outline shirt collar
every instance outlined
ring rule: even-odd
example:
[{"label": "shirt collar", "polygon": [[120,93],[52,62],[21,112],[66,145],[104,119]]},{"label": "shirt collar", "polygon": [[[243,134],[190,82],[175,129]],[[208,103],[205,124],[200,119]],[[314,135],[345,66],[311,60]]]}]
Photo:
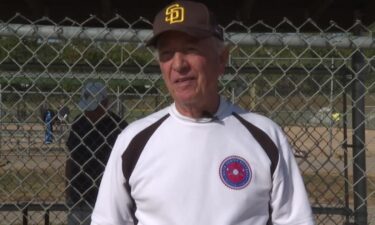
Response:
[{"label": "shirt collar", "polygon": [[230,104],[224,97],[220,96],[220,100],[219,107],[217,111],[214,115],[210,117],[194,118],[188,117],[181,114],[177,109],[175,103],[172,104],[170,108],[170,112],[178,118],[185,121],[197,123],[207,123],[212,122],[223,119],[225,117],[226,117],[229,112],[229,104]]}]

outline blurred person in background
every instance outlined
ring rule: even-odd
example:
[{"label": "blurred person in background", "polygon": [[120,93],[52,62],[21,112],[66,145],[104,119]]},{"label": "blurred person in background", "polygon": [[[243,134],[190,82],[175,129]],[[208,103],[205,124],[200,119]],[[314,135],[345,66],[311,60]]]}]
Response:
[{"label": "blurred person in background", "polygon": [[54,130],[54,126],[56,119],[55,112],[51,108],[47,102],[44,102],[41,107],[41,114],[42,120],[44,124],[45,133],[44,138],[44,143],[47,144],[51,144],[54,140],[54,133],[53,135]]},{"label": "blurred person in background", "polygon": [[90,224],[90,217],[97,195],[98,189],[104,169],[113,146],[118,134],[127,126],[127,123],[114,113],[108,110],[109,101],[106,88],[102,82],[88,82],[83,88],[80,101],[78,105],[84,114],[79,115],[74,119],[68,139],[66,144],[69,150],[69,155],[66,163],[67,191],[67,202],[70,208],[68,216],[68,225],[83,225]]}]

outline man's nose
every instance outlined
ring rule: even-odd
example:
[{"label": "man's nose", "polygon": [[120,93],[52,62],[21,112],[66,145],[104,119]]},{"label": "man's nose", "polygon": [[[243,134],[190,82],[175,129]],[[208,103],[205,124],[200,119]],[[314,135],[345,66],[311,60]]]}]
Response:
[{"label": "man's nose", "polygon": [[188,64],[185,57],[185,56],[186,55],[181,52],[176,51],[174,54],[173,58],[173,62],[172,66],[173,70],[177,71],[178,72],[182,72],[188,69]]}]

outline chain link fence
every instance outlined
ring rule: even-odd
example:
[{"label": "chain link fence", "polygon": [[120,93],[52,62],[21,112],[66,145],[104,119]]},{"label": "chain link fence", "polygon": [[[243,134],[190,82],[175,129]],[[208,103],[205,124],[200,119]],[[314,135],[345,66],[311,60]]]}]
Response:
[{"label": "chain link fence", "polygon": [[[158,66],[152,50],[145,47],[144,43],[151,35],[151,23],[141,18],[133,24],[118,16],[107,22],[100,21],[102,27],[87,27],[88,23],[99,20],[94,16],[81,23],[67,19],[57,24],[47,18],[36,21],[30,21],[18,14],[13,19],[0,23],[0,225],[37,224],[67,224],[67,215],[71,209],[65,194],[69,181],[65,176],[66,161],[71,157],[66,143],[70,128],[76,117],[82,113],[77,104],[84,84],[91,80],[103,82],[107,88],[110,101],[109,109],[130,123],[170,104],[171,100],[163,84]],[[374,93],[375,77],[375,41],[373,32],[358,22],[348,29],[341,28],[334,23],[328,28],[319,28],[311,19],[298,26],[285,19],[279,25],[271,27],[261,21],[248,28],[235,21],[224,27],[226,40],[231,48],[230,60],[226,72],[220,79],[221,94],[247,109],[269,116],[283,127],[295,149],[295,154],[304,178],[317,223],[323,225],[375,224],[375,97]],[[47,110],[51,112],[52,120],[46,123],[43,116]],[[109,28],[112,23],[123,24],[122,29]],[[53,133],[52,143],[46,141],[49,131]],[[310,33],[299,32],[308,26]],[[24,24],[13,23],[24,18]],[[49,124],[53,129],[48,131]]]}]

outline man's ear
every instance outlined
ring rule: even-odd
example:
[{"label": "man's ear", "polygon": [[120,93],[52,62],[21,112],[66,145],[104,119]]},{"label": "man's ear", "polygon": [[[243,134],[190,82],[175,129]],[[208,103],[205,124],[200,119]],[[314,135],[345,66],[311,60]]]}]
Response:
[{"label": "man's ear", "polygon": [[229,57],[229,53],[230,49],[229,51],[229,46],[225,46],[222,52],[221,56],[222,64],[223,62],[226,66],[227,65]]},{"label": "man's ear", "polygon": [[220,63],[220,69],[221,74],[224,74],[226,65],[227,65],[229,58],[229,51],[230,51],[228,46],[225,46],[222,50],[219,57]]}]

